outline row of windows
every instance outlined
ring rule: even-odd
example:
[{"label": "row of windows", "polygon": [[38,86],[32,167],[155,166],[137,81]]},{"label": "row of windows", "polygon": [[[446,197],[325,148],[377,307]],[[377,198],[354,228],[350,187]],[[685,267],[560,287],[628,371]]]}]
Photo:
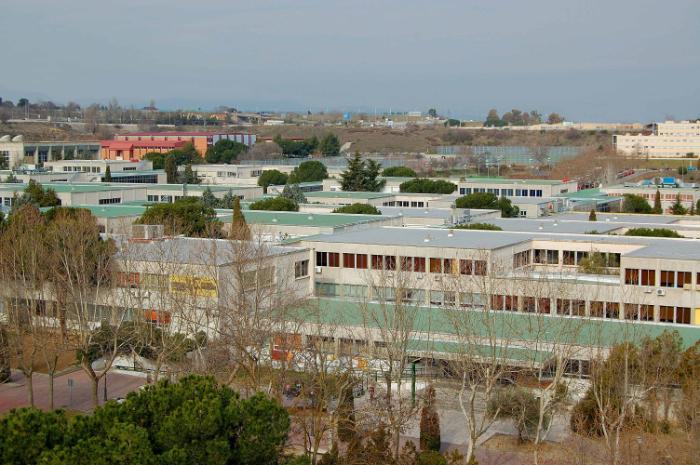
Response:
[{"label": "row of windows", "polygon": [[[430,273],[443,274],[477,275],[482,276],[486,275],[487,267],[486,261],[480,260],[439,258],[431,257],[428,262]],[[393,271],[397,269],[397,257],[392,255],[369,255],[365,254],[342,253],[342,268],[384,270]],[[405,271],[422,273],[426,272],[426,257],[398,257],[398,264],[401,270]],[[341,254],[336,252],[316,252],[316,265],[326,267],[341,267]]]},{"label": "row of windows", "polygon": [[305,277],[309,275],[309,260],[307,259],[308,260],[303,260],[295,262],[295,279],[301,278]]},{"label": "row of windows", "polygon": [[[622,309],[624,313],[620,313],[621,308],[619,302],[590,301],[588,314],[586,308],[587,300],[577,299],[555,299],[513,295],[490,295],[490,310],[535,313],[551,315],[603,318],[608,319],[621,319],[637,321],[655,321],[680,324],[691,324],[691,309],[687,307],[660,306],[657,320],[654,305],[625,303]],[[364,299],[369,298],[389,302],[401,301],[402,303],[420,305],[425,304],[426,291],[422,289],[397,289],[386,287],[372,287],[357,285],[343,285],[332,283],[316,282],[316,294],[320,297],[343,297],[355,299]],[[484,308],[487,300],[483,294],[435,290],[427,291],[429,305],[435,306],[458,306],[466,308]]]},{"label": "row of windows", "polygon": [[507,188],[509,189],[489,188],[460,188],[459,191],[460,195],[468,195],[474,193],[491,193],[497,196],[502,197],[543,197],[543,189],[515,189]]},{"label": "row of windows", "polygon": [[[661,287],[682,288],[686,285],[693,285],[692,272],[667,270],[660,270],[659,275],[659,280],[658,285]],[[625,284],[631,285],[652,286],[656,286],[656,270],[650,269],[625,269]],[[700,283],[700,273],[697,273],[697,283]]]},{"label": "row of windows", "polygon": [[119,197],[116,198],[111,198],[99,199],[98,202],[100,205],[111,204],[120,204],[122,199]]},{"label": "row of windows", "polygon": [[84,172],[101,173],[101,167],[81,166],[63,166],[63,171],[66,172]]},{"label": "row of windows", "polygon": [[389,201],[387,202],[383,202],[382,206],[395,207],[405,207],[422,208],[425,206],[425,202],[421,201]]},{"label": "row of windows", "polygon": [[[534,249],[532,255],[533,263],[537,264],[558,265],[560,261],[559,258],[559,251],[550,249]],[[581,265],[583,261],[589,257],[590,252],[582,251],[573,251],[565,250],[561,252],[562,260],[562,264],[572,266]],[[601,258],[603,266],[610,267],[619,267],[621,254],[619,253],[593,252]],[[513,259],[514,268],[521,267],[530,263],[529,251],[525,251],[514,254]]]}]

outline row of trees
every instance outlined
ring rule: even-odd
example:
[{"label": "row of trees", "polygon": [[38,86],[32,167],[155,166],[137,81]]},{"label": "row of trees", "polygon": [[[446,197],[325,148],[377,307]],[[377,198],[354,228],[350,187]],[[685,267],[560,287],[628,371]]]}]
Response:
[{"label": "row of trees", "polygon": [[328,133],[320,140],[315,136],[302,140],[297,140],[285,139],[279,134],[275,136],[273,140],[281,149],[283,155],[290,157],[299,157],[304,158],[316,153],[326,157],[339,156],[341,145],[337,136],[332,133]]},{"label": "row of trees", "polygon": [[[500,118],[497,109],[491,109],[488,113],[484,125],[488,127],[521,126],[535,125],[543,123],[543,118],[541,114],[535,110],[529,112],[513,109],[505,113]],[[550,113],[546,120],[548,124],[558,124],[564,121],[563,117],[556,113]]]},{"label": "row of trees", "polygon": [[[661,202],[661,192],[657,189],[654,198],[653,206],[642,196],[634,194],[625,194],[621,210],[625,213],[652,214],[664,214]],[[676,194],[674,202],[668,210],[672,215],[693,215],[698,214],[700,206],[700,200],[695,203],[691,203],[690,208],[686,208],[682,202],[680,194]]]}]

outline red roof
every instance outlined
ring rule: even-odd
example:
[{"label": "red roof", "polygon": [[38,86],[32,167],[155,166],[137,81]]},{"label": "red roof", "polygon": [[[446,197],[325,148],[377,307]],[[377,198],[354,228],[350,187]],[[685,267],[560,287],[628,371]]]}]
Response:
[{"label": "red roof", "polygon": [[151,136],[155,137],[162,136],[212,136],[216,133],[210,132],[197,131],[189,132],[168,131],[166,132],[138,132],[128,133],[117,135],[117,137],[124,136]]},{"label": "red roof", "polygon": [[179,148],[184,146],[186,142],[184,141],[166,140],[152,141],[148,140],[144,141],[134,141],[106,140],[100,142],[101,147],[110,149],[111,150],[130,150],[134,148],[149,147]]}]

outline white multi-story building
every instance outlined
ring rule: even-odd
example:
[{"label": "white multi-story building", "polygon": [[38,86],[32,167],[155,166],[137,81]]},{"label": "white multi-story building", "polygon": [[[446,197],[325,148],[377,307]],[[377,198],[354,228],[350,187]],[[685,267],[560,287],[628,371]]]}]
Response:
[{"label": "white multi-story building", "polygon": [[647,130],[639,134],[613,135],[613,145],[619,153],[629,156],[649,158],[680,158],[700,155],[700,122],[682,121],[678,122],[672,121],[668,121],[661,123],[654,123],[647,126]]}]

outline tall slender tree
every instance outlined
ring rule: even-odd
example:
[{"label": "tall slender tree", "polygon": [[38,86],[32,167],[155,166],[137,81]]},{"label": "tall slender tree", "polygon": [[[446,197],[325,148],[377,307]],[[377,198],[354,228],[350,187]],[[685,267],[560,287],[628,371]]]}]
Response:
[{"label": "tall slender tree", "polygon": [[236,197],[234,200],[232,221],[229,233],[229,238],[235,240],[250,240],[251,234],[244,216],[242,213],[240,203],[240,199]]},{"label": "tall slender tree", "polygon": [[657,188],[654,199],[654,205],[652,211],[652,213],[656,214],[660,214],[664,211],[662,209],[660,192]]}]

